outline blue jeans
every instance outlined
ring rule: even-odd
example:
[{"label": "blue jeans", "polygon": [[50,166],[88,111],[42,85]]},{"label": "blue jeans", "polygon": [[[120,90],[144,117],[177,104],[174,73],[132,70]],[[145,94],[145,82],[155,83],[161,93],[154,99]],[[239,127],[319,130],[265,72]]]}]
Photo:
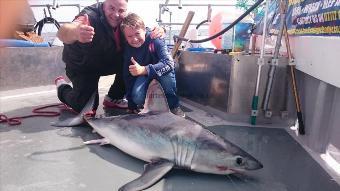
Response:
[{"label": "blue jeans", "polygon": [[[179,107],[179,100],[176,94],[177,92],[175,74],[174,70],[166,75],[161,76],[156,78],[156,79],[161,85],[165,94],[170,109],[174,108]],[[132,93],[132,99],[135,104],[139,105],[139,106],[144,104],[146,96],[147,90],[149,83],[154,79],[151,79],[146,76],[138,76],[133,86]]]}]

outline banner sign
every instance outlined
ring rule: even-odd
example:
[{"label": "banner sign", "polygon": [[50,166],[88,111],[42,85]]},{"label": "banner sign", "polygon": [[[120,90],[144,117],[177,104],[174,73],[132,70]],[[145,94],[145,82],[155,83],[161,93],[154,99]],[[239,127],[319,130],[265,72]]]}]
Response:
[{"label": "banner sign", "polygon": [[[286,15],[286,22],[289,35],[319,36],[340,36],[340,0],[288,0],[287,10]],[[273,0],[270,4],[268,15],[268,30],[269,34],[277,34],[279,26],[280,20],[280,5],[279,7],[280,0]],[[263,19],[262,17],[256,25],[255,34],[262,34],[262,29],[263,25],[262,21]]]}]

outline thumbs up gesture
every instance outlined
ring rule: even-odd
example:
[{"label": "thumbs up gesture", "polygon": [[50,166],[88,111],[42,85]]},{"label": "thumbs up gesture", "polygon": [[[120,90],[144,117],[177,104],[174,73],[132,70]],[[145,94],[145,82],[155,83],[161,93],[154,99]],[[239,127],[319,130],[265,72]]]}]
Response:
[{"label": "thumbs up gesture", "polygon": [[131,65],[129,67],[129,71],[133,77],[134,76],[147,75],[147,71],[145,66],[141,66],[137,61],[136,62],[132,56],[131,59]]},{"label": "thumbs up gesture", "polygon": [[87,14],[83,14],[85,15],[78,17],[77,22],[78,22],[77,29],[77,40],[82,43],[87,43],[92,41],[95,33],[94,30],[94,29],[90,24],[89,17]]}]

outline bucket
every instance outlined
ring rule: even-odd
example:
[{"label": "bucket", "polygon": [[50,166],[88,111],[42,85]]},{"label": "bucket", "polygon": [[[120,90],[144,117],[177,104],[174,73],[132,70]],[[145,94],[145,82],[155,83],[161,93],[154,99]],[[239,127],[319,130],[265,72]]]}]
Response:
[{"label": "bucket", "polygon": [[[250,40],[251,34],[252,22],[242,21],[241,22],[237,24],[231,29],[222,35],[222,48],[225,49],[231,49],[235,52],[248,51],[249,49]],[[223,28],[224,28],[228,27],[231,23],[223,23]]]},{"label": "bucket", "polygon": [[[238,52],[244,51],[249,49],[250,39],[251,34],[250,34],[253,23],[254,23],[252,17],[247,16],[232,28],[220,36],[211,40],[211,43],[218,49],[224,49],[229,51]],[[213,17],[209,26],[209,35],[212,36],[223,30],[236,20],[241,14],[235,12],[233,13],[219,12]]]}]

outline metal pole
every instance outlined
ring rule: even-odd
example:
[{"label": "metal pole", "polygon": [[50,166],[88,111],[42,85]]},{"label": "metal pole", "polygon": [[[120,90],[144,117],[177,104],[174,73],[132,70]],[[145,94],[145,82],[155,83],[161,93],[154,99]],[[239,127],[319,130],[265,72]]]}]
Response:
[{"label": "metal pole", "polygon": [[264,64],[264,53],[265,41],[267,26],[268,9],[269,5],[269,0],[266,0],[265,3],[265,12],[264,19],[263,23],[264,23],[262,36],[262,40],[260,56],[257,61],[258,67],[257,75],[256,84],[254,95],[252,101],[252,105],[251,116],[250,121],[252,125],[255,125],[256,123],[256,118],[258,115],[258,100],[259,86],[261,73],[261,69]]},{"label": "metal pole", "polygon": [[162,20],[161,17],[163,13],[163,5],[159,4],[159,16],[157,21],[159,25],[160,24],[164,22]]},{"label": "metal pole", "polygon": [[[169,27],[169,44],[171,44],[172,40],[172,25],[170,24]],[[169,11],[169,22],[171,23],[172,21],[172,13],[173,12]]]},{"label": "metal pole", "polygon": [[286,16],[286,8],[287,4],[285,0],[281,0],[280,5],[280,23],[278,35],[276,41],[275,48],[273,56],[268,74],[268,78],[265,90],[265,93],[263,101],[263,109],[265,112],[265,117],[269,117],[268,118],[272,116],[272,111],[269,110],[269,103],[270,97],[272,90],[273,83],[275,75],[276,68],[278,65],[279,50],[280,50],[283,32]]}]

